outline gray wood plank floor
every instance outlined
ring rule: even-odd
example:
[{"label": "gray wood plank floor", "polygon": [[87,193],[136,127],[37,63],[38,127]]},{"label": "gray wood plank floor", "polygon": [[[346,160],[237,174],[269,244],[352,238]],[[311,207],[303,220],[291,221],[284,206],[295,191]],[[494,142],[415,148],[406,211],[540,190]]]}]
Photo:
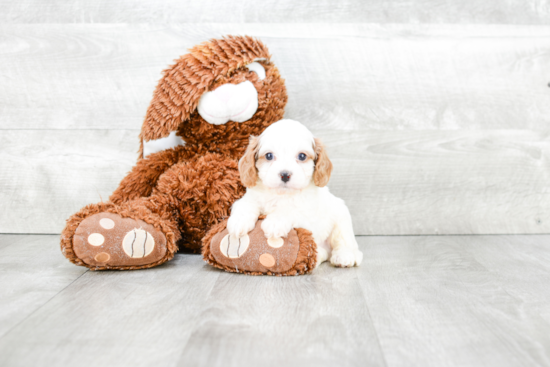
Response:
[{"label": "gray wood plank floor", "polygon": [[219,366],[336,366],[550,366],[550,235],[450,236],[413,236],[357,237],[366,259],[360,268],[336,269],[325,263],[310,276],[287,278],[256,277],[228,274],[206,266],[198,255],[177,255],[173,261],[154,269],[128,272],[94,272],[71,265],[59,253],[57,235],[0,235],[0,365],[5,366]]}]

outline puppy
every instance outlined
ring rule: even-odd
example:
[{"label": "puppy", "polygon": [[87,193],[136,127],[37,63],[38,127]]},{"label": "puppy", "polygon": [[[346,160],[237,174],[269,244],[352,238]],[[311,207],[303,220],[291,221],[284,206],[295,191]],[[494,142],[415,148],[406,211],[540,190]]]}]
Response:
[{"label": "puppy", "polygon": [[267,215],[261,226],[267,238],[275,238],[286,237],[292,228],[303,228],[311,231],[318,248],[317,265],[329,259],[332,264],[339,267],[351,267],[360,264],[364,255],[360,252],[354,235],[350,213],[343,200],[336,197],[329,192],[327,185],[332,169],[332,165],[320,140],[313,137],[312,133],[303,125],[296,121],[285,119],[272,124],[258,137],[252,136],[245,154],[239,161],[239,169],[242,183],[247,189],[246,194],[234,203],[227,227],[229,234],[240,238],[252,230],[259,216]]}]

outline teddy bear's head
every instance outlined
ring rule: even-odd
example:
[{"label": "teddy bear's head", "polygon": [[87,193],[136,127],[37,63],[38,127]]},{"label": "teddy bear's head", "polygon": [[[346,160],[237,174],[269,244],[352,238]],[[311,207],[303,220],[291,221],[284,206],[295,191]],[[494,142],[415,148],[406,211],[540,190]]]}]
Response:
[{"label": "teddy bear's head", "polygon": [[250,37],[229,36],[222,39],[212,40],[193,47],[190,52],[177,60],[175,64],[166,70],[155,91],[140,134],[141,144],[140,157],[183,144],[211,151],[219,151],[238,157],[245,151],[250,135],[258,135],[269,125],[283,118],[287,97],[285,85],[277,69],[270,60],[269,52],[263,43]]}]

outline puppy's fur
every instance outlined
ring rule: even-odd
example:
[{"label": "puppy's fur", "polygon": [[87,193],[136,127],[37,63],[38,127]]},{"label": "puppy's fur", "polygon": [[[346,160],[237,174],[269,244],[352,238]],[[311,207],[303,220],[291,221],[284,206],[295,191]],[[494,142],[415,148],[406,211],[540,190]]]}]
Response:
[{"label": "puppy's fur", "polygon": [[350,213],[344,202],[330,193],[327,185],[332,169],[332,164],[320,140],[313,137],[312,133],[303,125],[296,121],[285,119],[270,126],[258,137],[251,137],[249,145],[244,155],[239,162],[239,169],[243,185],[247,187],[247,192],[242,198],[234,203],[227,227],[230,234],[239,237],[243,236],[253,229],[259,216],[266,215],[262,228],[267,238],[285,237],[292,228],[304,228],[311,231],[318,248],[317,265],[329,259],[334,266],[349,267],[361,264],[363,255],[358,249],[353,230]]}]

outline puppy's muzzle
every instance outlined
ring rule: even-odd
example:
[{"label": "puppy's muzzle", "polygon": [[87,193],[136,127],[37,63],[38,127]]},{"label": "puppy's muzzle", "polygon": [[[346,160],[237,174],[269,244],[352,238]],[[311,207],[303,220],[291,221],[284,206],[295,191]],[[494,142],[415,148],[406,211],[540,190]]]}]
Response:
[{"label": "puppy's muzzle", "polygon": [[290,179],[291,177],[291,173],[284,171],[283,170],[280,174],[281,180],[285,183],[287,183]]}]

